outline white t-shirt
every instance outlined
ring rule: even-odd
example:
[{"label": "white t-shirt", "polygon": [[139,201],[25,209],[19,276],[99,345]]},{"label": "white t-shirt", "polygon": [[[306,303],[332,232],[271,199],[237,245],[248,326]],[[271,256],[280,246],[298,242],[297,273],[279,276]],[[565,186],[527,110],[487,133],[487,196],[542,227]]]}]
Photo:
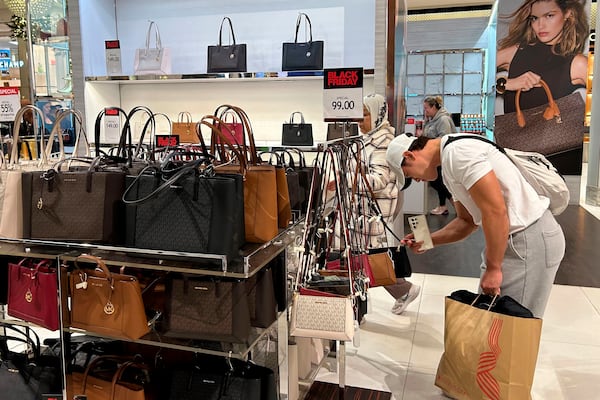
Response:
[{"label": "white t-shirt", "polygon": [[475,183],[493,169],[499,182],[507,208],[509,223],[509,233],[514,233],[522,230],[540,218],[549,205],[549,199],[543,196],[538,195],[522,176],[516,167],[508,157],[492,145],[476,139],[463,139],[452,142],[445,149],[444,146],[450,136],[461,136],[461,134],[445,135],[441,140],[441,146],[442,174],[444,183],[452,195],[454,201],[459,201],[467,210],[471,214],[476,225],[481,225],[481,212],[471,197],[468,191]]}]

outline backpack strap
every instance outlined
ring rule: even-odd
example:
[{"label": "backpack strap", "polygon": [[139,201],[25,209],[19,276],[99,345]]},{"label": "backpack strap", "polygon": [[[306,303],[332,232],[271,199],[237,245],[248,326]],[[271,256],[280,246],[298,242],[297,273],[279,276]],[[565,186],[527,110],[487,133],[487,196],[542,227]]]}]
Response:
[{"label": "backpack strap", "polygon": [[488,139],[478,135],[468,134],[469,135],[453,136],[449,136],[445,144],[444,145],[444,149],[445,149],[447,145],[457,140],[464,139],[474,139],[482,141],[494,146],[495,147],[501,152],[505,154],[506,154],[506,152],[504,148],[500,146],[496,143]]}]

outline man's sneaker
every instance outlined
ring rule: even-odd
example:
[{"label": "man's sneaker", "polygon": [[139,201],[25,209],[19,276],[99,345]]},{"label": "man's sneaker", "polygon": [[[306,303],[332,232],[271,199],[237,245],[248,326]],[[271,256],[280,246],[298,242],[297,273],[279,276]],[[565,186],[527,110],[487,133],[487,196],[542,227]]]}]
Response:
[{"label": "man's sneaker", "polygon": [[407,294],[396,300],[396,301],[392,308],[392,313],[397,314],[402,314],[411,302],[415,300],[419,296],[420,290],[420,286],[415,284],[411,284],[411,286]]}]

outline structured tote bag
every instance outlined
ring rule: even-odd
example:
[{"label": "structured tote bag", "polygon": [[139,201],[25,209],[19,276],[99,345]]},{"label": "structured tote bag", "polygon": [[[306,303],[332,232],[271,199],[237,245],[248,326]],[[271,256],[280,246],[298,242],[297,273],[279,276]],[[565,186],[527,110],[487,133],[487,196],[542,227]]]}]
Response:
[{"label": "structured tote bag", "polygon": [[[313,137],[312,124],[306,124],[302,113],[298,111],[292,113],[288,122],[283,124],[282,131],[282,146],[314,146]],[[294,123],[294,117],[298,113],[300,117],[300,123]]]},{"label": "structured tote bag", "polygon": [[[229,17],[224,17],[221,23],[219,33],[218,45],[208,45],[207,73],[230,72],[246,72],[247,68],[246,64],[247,60],[246,49],[246,44],[237,44],[231,20]],[[222,38],[223,28],[223,24],[226,20],[230,29],[232,43],[228,45],[223,45]]]},{"label": "structured tote bag", "polygon": [[338,139],[345,138],[358,135],[358,124],[354,123],[341,123],[335,122],[333,123],[329,123],[327,127],[327,134],[326,139],[327,141],[332,140]]},{"label": "structured tote bag", "polygon": [[171,130],[173,135],[179,135],[179,143],[199,143],[199,139],[196,133],[196,125],[193,123],[191,114],[185,111],[183,112],[179,112],[178,116],[177,121],[172,123]]},{"label": "structured tote bag", "polygon": [[[465,291],[458,291],[445,298],[444,352],[441,357],[436,376],[435,385],[443,389],[450,397],[460,399],[530,399],[539,346],[542,324],[542,320],[532,317],[531,312],[515,301],[507,296],[498,299]],[[521,316],[507,315],[507,312]]]},{"label": "structured tote bag", "polygon": [[[155,74],[162,75],[171,73],[171,56],[170,49],[162,46],[162,44],[158,26],[155,21],[150,21],[147,32],[146,37],[145,47],[136,49],[134,63],[134,74],[136,75]],[[152,31],[154,27],[155,36],[155,42],[154,47],[151,47],[151,41]]]},{"label": "structured tote bag", "polygon": [[51,266],[50,260],[41,260],[35,265],[31,259],[23,259],[17,264],[8,262],[9,277],[8,315],[31,322],[50,330],[57,330],[59,326],[57,275],[57,270]]},{"label": "structured tote bag", "polygon": [[202,278],[194,276],[185,276],[181,278],[174,278],[168,281],[167,287],[168,299],[166,309],[167,330],[164,334],[169,337],[189,339],[225,341],[235,343],[243,343],[247,341],[250,330],[250,316],[245,285],[244,281],[230,280],[217,280]]},{"label": "structured tote bag", "polygon": [[579,93],[573,93],[567,96],[555,100],[547,84],[542,79],[540,82],[548,98],[548,104],[524,110],[520,106],[520,100],[521,90],[517,91],[515,98],[516,112],[497,116],[495,120],[494,135],[497,144],[504,147],[522,151],[537,152],[547,156],[583,146],[585,103]]},{"label": "structured tote bag", "polygon": [[[307,70],[323,70],[324,41],[320,40],[313,41],[311,20],[306,13],[300,13],[297,18],[296,25],[294,42],[284,42],[282,52],[282,71]],[[298,42],[298,36],[303,16],[307,26],[308,39],[304,42]]]},{"label": "structured tote bag", "polygon": [[[75,263],[76,269],[70,273],[70,280],[69,287],[71,295],[71,327],[78,328],[112,336],[133,339],[137,339],[145,335],[149,330],[139,282],[134,276],[112,273],[108,269],[106,265],[100,258],[85,254],[78,257]],[[82,270],[79,266],[78,262],[85,262],[94,264],[94,268]]]}]

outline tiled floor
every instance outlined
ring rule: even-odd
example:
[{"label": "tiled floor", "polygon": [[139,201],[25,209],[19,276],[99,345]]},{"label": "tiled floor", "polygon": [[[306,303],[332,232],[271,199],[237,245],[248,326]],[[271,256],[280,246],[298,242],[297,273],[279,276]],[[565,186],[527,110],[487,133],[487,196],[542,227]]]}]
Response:
[{"label": "tiled floor", "polygon": [[[392,392],[392,399],[405,400],[446,399],[434,385],[435,373],[443,348],[444,308],[444,296],[458,289],[476,290],[479,279],[423,274],[412,274],[411,281],[422,286],[421,294],[400,317],[389,312],[394,300],[382,287],[370,289],[372,308],[360,330],[360,347],[354,347],[350,342],[346,347],[346,384]],[[537,366],[532,393],[533,400],[573,400],[598,398],[600,391],[600,301],[600,288],[585,288],[573,286],[554,285],[545,315]],[[317,380],[338,383],[338,372],[331,372],[326,365],[319,372]]]}]

